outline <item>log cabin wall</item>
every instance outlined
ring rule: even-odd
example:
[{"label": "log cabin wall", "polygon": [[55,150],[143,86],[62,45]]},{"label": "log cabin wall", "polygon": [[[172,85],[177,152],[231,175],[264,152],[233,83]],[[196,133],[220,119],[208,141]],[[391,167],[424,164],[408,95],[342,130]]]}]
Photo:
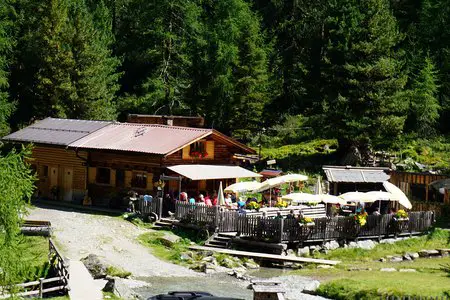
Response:
[{"label": "log cabin wall", "polygon": [[390,182],[399,187],[407,196],[413,200],[418,201],[436,201],[440,202],[444,201],[449,199],[444,199],[444,196],[440,196],[431,186],[430,188],[430,183],[437,180],[448,178],[448,176],[435,174],[392,171],[391,173]]},{"label": "log cabin wall", "polygon": [[79,151],[78,154],[82,159],[77,156],[75,151],[66,149],[61,147],[41,146],[38,145],[33,148],[32,155],[32,159],[31,163],[36,170],[38,178],[37,187],[37,192],[39,197],[50,198],[50,199],[66,201],[81,201],[85,194],[86,188],[86,168],[84,159],[88,156],[86,151]]}]

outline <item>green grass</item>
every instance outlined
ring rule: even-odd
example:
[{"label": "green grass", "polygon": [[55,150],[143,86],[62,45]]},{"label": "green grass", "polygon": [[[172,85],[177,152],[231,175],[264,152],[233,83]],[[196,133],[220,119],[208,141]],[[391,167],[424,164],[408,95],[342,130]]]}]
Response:
[{"label": "green grass", "polygon": [[106,274],[110,276],[122,278],[127,278],[131,276],[132,274],[132,273],[121,268],[113,266],[108,266],[106,270]]},{"label": "green grass", "polygon": [[[332,269],[319,269],[311,265],[304,269],[293,271],[294,274],[313,277],[321,280],[322,284],[317,292],[323,296],[334,299],[377,299],[384,294],[399,296],[405,295],[418,296],[441,296],[450,295],[450,276],[444,269],[450,262],[450,257],[428,259],[422,258],[409,262],[393,263],[376,261],[383,257],[396,254],[401,255],[407,252],[416,252],[423,249],[450,248],[450,232],[439,229],[435,229],[426,236],[401,241],[394,244],[379,244],[373,250],[351,249],[338,249],[325,254],[318,254],[314,257],[343,261]],[[380,268],[415,269],[414,273],[386,272],[381,272]],[[362,268],[356,271],[349,271],[350,268]]]},{"label": "green grass", "polygon": [[182,238],[179,242],[174,244],[172,247],[168,247],[163,244],[159,238],[164,237],[164,231],[159,231],[157,232],[151,232],[142,234],[137,238],[143,245],[151,249],[152,253],[157,257],[163,260],[180,264],[182,263],[181,257],[181,253],[188,251],[191,240],[187,238]]},{"label": "green grass", "polygon": [[334,260],[340,260],[344,263],[363,262],[367,262],[379,259],[387,255],[403,254],[406,252],[416,252],[425,249],[447,248],[450,244],[450,232],[440,229],[433,229],[428,235],[404,240],[397,242],[394,244],[379,244],[373,249],[369,251],[357,248],[348,249],[340,248],[325,254],[319,253],[314,256],[317,258],[324,258]]}]

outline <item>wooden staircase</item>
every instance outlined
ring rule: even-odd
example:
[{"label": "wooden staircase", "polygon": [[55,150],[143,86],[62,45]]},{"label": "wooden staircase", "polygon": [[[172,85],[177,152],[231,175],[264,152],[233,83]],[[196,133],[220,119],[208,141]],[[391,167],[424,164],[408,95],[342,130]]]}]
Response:
[{"label": "wooden staircase", "polygon": [[236,237],[237,232],[224,232],[222,233],[216,233],[214,234],[206,241],[205,246],[210,247],[226,249],[230,247],[232,238]]},{"label": "wooden staircase", "polygon": [[159,230],[168,230],[172,229],[173,225],[176,220],[167,218],[161,218],[161,219],[155,222],[152,228],[152,229]]}]

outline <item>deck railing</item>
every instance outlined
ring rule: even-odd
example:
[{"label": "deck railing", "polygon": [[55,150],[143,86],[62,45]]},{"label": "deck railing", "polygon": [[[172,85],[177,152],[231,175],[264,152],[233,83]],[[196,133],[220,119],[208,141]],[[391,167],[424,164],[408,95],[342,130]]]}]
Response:
[{"label": "deck railing", "polygon": [[246,215],[233,210],[225,210],[217,206],[209,206],[177,202],[174,217],[183,224],[191,224],[219,232],[237,232],[239,236],[260,241],[275,242],[305,242],[314,241],[347,240],[362,238],[378,238],[417,234],[425,231],[433,225],[435,214],[431,211],[409,212],[409,220],[399,222],[395,221],[392,215],[369,215],[364,226],[357,225],[352,217],[339,216],[331,218],[327,217],[314,219],[314,224],[307,225],[300,225],[296,219],[279,219],[250,214]]}]

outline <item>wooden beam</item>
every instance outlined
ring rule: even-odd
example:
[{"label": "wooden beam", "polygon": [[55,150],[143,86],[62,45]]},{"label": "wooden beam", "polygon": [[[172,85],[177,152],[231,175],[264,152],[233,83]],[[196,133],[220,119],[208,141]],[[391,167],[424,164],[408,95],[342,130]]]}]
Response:
[{"label": "wooden beam", "polygon": [[336,265],[340,263],[340,261],[327,260],[321,259],[317,259],[302,257],[284,256],[273,254],[259,253],[255,252],[241,251],[202,246],[190,246],[189,249],[201,251],[211,251],[226,254],[237,256],[250,257],[258,259],[269,260],[283,262],[288,262],[309,263],[329,265]]}]

